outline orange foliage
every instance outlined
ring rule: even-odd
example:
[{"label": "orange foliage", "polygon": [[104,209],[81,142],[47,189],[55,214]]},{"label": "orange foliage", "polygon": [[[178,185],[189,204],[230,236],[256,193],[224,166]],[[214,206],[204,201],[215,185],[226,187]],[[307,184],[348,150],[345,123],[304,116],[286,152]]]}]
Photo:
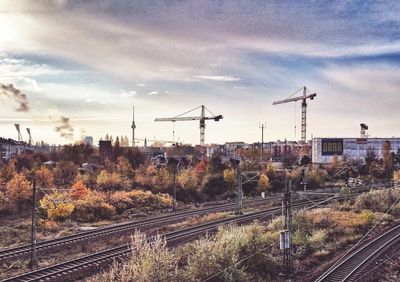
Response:
[{"label": "orange foliage", "polygon": [[44,188],[49,188],[53,186],[54,184],[54,178],[53,174],[47,167],[43,166],[42,166],[35,172],[35,176],[36,182],[37,187]]},{"label": "orange foliage", "polygon": [[82,180],[79,180],[71,187],[70,192],[70,197],[74,200],[82,199],[88,196],[90,191],[89,190],[83,182]]},{"label": "orange foliage", "polygon": [[32,192],[32,188],[30,183],[23,174],[19,173],[21,174],[15,174],[13,178],[7,183],[6,188],[6,197],[8,201],[11,206],[14,206],[21,202],[31,199]]}]

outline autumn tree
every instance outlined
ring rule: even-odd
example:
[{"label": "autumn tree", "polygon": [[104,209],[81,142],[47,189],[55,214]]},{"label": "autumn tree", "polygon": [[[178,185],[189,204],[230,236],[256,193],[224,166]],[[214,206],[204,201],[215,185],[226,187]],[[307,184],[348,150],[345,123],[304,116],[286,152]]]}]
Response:
[{"label": "autumn tree", "polygon": [[88,196],[90,191],[83,182],[84,181],[80,180],[76,182],[75,182],[71,188],[69,194],[71,198],[72,199],[74,200],[83,199]]},{"label": "autumn tree", "polygon": [[235,188],[237,185],[237,179],[236,172],[232,169],[225,169],[223,173],[224,181],[224,182],[230,189],[235,190]]},{"label": "autumn tree", "polygon": [[182,169],[179,173],[177,177],[177,181],[180,186],[185,190],[189,191],[193,191],[196,189],[197,185],[197,179],[195,174],[193,170],[191,169]]},{"label": "autumn tree", "polygon": [[47,167],[43,166],[41,166],[37,171],[36,169],[35,174],[36,186],[40,188],[48,188],[53,187],[54,183],[54,178],[53,174]]},{"label": "autumn tree", "polygon": [[172,176],[168,170],[169,169],[163,168],[161,168],[157,170],[156,175],[153,181],[155,191],[160,192],[165,192],[168,188],[172,186],[173,182]]},{"label": "autumn tree", "polygon": [[68,186],[72,185],[78,173],[78,166],[76,166],[73,162],[67,161],[60,161],[56,166],[53,171],[55,184],[59,186]]},{"label": "autumn tree", "polygon": [[202,183],[204,177],[207,169],[208,163],[207,159],[203,158],[200,162],[195,165],[194,170],[198,183]]},{"label": "autumn tree", "polygon": [[13,178],[8,182],[6,186],[6,190],[5,194],[8,202],[11,207],[19,209],[21,206],[23,204],[30,200],[32,195],[32,189],[31,184],[22,173],[18,173],[20,174],[15,174]]},{"label": "autumn tree", "polygon": [[257,188],[258,192],[264,192],[269,189],[270,185],[268,176],[264,173],[263,172],[260,176],[259,180],[257,184]]},{"label": "autumn tree", "polygon": [[96,181],[97,187],[101,189],[102,190],[116,190],[121,188],[122,187],[122,183],[121,178],[119,174],[115,172],[110,173],[105,170],[101,170],[98,176]]}]

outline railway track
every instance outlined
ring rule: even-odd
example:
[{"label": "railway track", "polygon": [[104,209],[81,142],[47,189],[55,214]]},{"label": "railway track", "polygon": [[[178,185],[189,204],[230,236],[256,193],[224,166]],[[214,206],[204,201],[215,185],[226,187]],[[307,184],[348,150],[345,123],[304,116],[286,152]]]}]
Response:
[{"label": "railway track", "polygon": [[[54,265],[29,272],[3,280],[2,282],[8,282],[13,281],[17,282],[38,281],[71,281],[81,279],[96,273],[117,259],[122,259],[132,252],[131,246],[127,245],[109,249]],[[237,216],[233,218],[229,218],[191,227],[161,235],[166,241],[168,245],[176,245],[199,237],[207,232],[214,232],[219,226],[231,223],[242,224],[275,215],[281,212],[281,207],[276,207],[265,210]],[[292,204],[294,208],[311,207],[316,205],[309,202]],[[319,205],[328,202],[331,198],[316,203]]]},{"label": "railway track", "polygon": [[318,282],[328,282],[349,281],[347,282],[355,281],[368,264],[376,259],[388,248],[400,239],[400,225],[393,228],[352,252],[348,254],[337,262],[315,281]]},{"label": "railway track", "polygon": [[[70,235],[48,240],[38,241],[36,245],[36,251],[38,255],[42,254],[51,250],[64,248],[66,245],[76,244],[103,237],[122,234],[130,232],[136,229],[145,230],[161,225],[169,224],[181,221],[188,217],[202,215],[209,213],[215,212],[232,210],[236,208],[236,203],[227,203],[222,205],[181,212],[176,212],[171,214],[149,218],[137,221],[133,221],[112,225]],[[31,252],[31,245],[29,244],[24,245],[12,248],[0,250],[0,262],[23,257],[29,256]],[[260,199],[245,201],[244,205],[248,207],[260,205],[267,202],[281,198],[278,196],[267,199]]]}]

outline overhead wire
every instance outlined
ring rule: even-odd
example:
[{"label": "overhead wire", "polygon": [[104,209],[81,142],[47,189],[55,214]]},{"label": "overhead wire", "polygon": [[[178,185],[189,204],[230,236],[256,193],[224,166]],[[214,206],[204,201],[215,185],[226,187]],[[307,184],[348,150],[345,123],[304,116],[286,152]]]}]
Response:
[{"label": "overhead wire", "polygon": [[393,208],[399,202],[400,198],[400,195],[396,200],[390,207],[381,217],[376,224],[369,229],[367,233],[354,244],[353,247],[352,247],[339,259],[337,261],[333,266],[333,267],[340,263],[343,258],[347,256],[350,252],[354,250],[356,246],[360,244],[362,240],[364,240],[380,223],[384,218]]}]

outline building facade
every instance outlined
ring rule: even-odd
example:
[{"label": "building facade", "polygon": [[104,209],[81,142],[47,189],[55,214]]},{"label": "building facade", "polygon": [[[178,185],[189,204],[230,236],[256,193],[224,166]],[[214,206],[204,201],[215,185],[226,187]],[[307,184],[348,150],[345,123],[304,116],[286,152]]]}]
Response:
[{"label": "building facade", "polygon": [[386,141],[390,142],[391,153],[397,153],[400,148],[400,138],[312,138],[312,159],[313,163],[332,163],[335,155],[337,156],[339,161],[344,159],[351,160],[357,160],[364,161],[367,156],[372,153],[379,159],[383,157],[383,146]]},{"label": "building facade", "polygon": [[24,142],[14,141],[16,140],[1,138],[0,136],[0,155],[2,160],[8,160],[12,158],[14,156],[23,152],[28,149],[28,145]]}]

